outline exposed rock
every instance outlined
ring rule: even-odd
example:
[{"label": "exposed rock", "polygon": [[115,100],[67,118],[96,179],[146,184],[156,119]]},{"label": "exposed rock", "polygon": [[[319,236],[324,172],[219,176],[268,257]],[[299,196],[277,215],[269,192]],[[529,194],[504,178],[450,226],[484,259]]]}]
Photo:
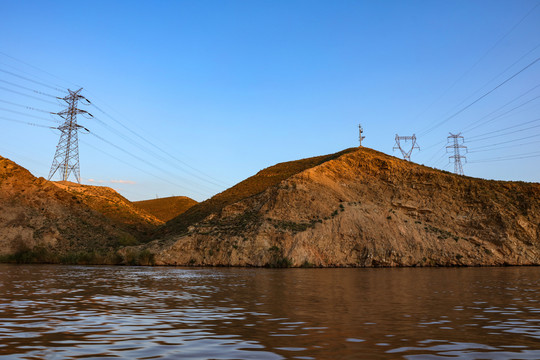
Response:
[{"label": "exposed rock", "polygon": [[491,181],[456,175],[408,162],[365,148],[347,150],[333,155],[280,164],[267,169],[207,201],[194,206],[183,214],[169,222],[161,233],[170,235],[149,244],[147,248],[155,254],[156,265],[272,266],[386,266],[523,265],[540,264],[540,184],[534,183]]}]

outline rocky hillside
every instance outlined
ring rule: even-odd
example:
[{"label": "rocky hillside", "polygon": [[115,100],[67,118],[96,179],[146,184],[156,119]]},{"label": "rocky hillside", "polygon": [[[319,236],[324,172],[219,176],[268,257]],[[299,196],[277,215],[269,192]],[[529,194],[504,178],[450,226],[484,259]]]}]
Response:
[{"label": "rocky hillside", "polygon": [[82,186],[77,184],[49,182],[43,178],[36,178],[28,171],[8,159],[0,157],[0,260],[9,261],[37,262],[94,263],[117,263],[123,260],[115,255],[117,249],[124,246],[138,244],[143,238],[144,232],[155,229],[160,221],[136,208],[131,209],[127,201],[111,189]]},{"label": "rocky hillside", "polygon": [[170,221],[165,227],[161,229],[160,235],[164,235],[177,234],[186,232],[189,226],[203,220],[209,215],[219,213],[225,207],[260,193],[271,187],[276,185],[288,178],[305,170],[311,168],[355,150],[356,149],[348,149],[336,154],[321,156],[282,163],[272,166],[261,171],[255,175],[220,193],[211,198],[192,207],[184,213]]},{"label": "rocky hillside", "polygon": [[57,186],[73,195],[83,203],[92,209],[104,215],[115,223],[130,229],[135,233],[148,233],[164,223],[163,221],[128,200],[111,188],[111,187],[83,185],[76,183],[63,181],[53,182]]},{"label": "rocky hillside", "polygon": [[166,222],[174,218],[183,213],[193,206],[197,204],[198,202],[188,197],[182,196],[172,196],[174,197],[169,197],[133,202],[134,205],[139,208],[152,215],[161,221]]},{"label": "rocky hillside", "polygon": [[285,266],[402,266],[540,264],[540,184],[534,183],[491,181],[456,175],[408,162],[365,148],[354,148],[332,155],[279,164],[265,170],[209,200],[194,206],[168,223],[161,234],[169,234],[147,246],[153,254],[158,265]]}]

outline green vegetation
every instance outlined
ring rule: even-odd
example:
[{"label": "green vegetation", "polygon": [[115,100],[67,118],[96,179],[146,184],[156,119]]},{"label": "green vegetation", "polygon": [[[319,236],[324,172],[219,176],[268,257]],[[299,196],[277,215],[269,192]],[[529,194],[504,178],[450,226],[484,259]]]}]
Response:
[{"label": "green vegetation", "polygon": [[129,246],[134,246],[139,245],[139,241],[132,235],[127,233],[123,234],[118,238],[118,245],[122,247]]},{"label": "green vegetation", "polygon": [[449,232],[435,227],[430,225],[427,225],[423,228],[428,232],[439,234],[437,238],[442,240],[450,238],[452,238],[457,242],[459,239],[459,237]]},{"label": "green vegetation", "polygon": [[0,262],[6,263],[29,264],[37,263],[60,264],[83,265],[103,264],[114,265],[122,264],[122,258],[113,251],[107,253],[92,251],[74,251],[59,255],[54,253],[45,247],[41,246],[37,246],[32,249],[21,250],[11,255],[0,256]]},{"label": "green vegetation", "polygon": [[131,249],[127,249],[124,261],[126,265],[134,266],[139,265],[146,266],[155,265],[155,258],[154,254],[147,249],[141,250]]},{"label": "green vegetation", "polygon": [[266,265],[267,267],[274,268],[287,268],[292,266],[292,260],[287,257],[286,258],[283,254],[283,250],[281,249],[277,246],[273,246],[268,249],[268,250],[271,254],[271,259]]}]

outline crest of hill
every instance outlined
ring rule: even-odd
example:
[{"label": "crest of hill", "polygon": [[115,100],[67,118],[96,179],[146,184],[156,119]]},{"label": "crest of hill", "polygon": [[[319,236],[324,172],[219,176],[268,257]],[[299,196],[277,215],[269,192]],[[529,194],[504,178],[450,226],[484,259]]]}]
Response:
[{"label": "crest of hill", "polygon": [[134,205],[159,219],[164,222],[168,221],[183,213],[193,206],[199,203],[198,202],[186,196],[172,196],[174,197],[169,197],[154,199],[133,202]]},{"label": "crest of hill", "polygon": [[158,226],[163,224],[164,222],[145,210],[135,205],[110,187],[100,186],[84,185],[67,181],[59,181],[53,183],[58,187],[74,195],[83,203],[104,215],[116,223],[123,225],[134,230],[134,231],[143,233],[152,230]]},{"label": "crest of hill", "polygon": [[[137,244],[140,234],[135,224],[140,221],[139,225],[147,230],[154,221],[140,220],[125,221],[125,218],[116,219],[105,211],[101,212],[98,208],[107,202],[103,199],[95,200],[101,196],[105,198],[110,197],[110,202],[117,202],[124,206],[123,201],[127,201],[110,189],[97,189],[81,187],[79,185],[59,184],[35,177],[27,170],[6,158],[0,156],[0,254],[6,261],[41,262],[80,262],[81,258],[83,263],[114,263],[114,251],[122,246]],[[101,204],[92,208],[92,204]],[[72,190],[76,187],[77,191]]]},{"label": "crest of hill", "polygon": [[319,165],[334,159],[338,158],[343,155],[357,150],[357,148],[350,148],[333,154],[307,158],[299,160],[280,163],[262,170],[255,175],[216,195],[209,199],[193,206],[183,213],[169,221],[159,232],[158,236],[183,233],[187,231],[189,226],[203,220],[211,214],[219,213],[223,208],[227,206],[260,193],[288,178],[305,170]]},{"label": "crest of hill", "polygon": [[531,183],[487,180],[458,175],[409,162],[366,148],[356,148],[328,156],[283,163],[267,169],[189,210],[185,214],[199,207],[198,217],[184,218],[182,214],[168,224],[181,220],[190,225],[175,234],[146,245],[155,255],[156,263],[163,265],[262,266],[345,266],[349,267],[384,266],[540,265],[540,183]]}]

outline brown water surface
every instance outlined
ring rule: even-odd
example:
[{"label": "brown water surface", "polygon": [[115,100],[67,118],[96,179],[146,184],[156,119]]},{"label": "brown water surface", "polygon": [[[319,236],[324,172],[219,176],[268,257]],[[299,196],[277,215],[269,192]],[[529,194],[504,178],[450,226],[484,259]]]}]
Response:
[{"label": "brown water surface", "polygon": [[0,265],[0,359],[70,359],[93,358],[162,359],[515,359],[540,359],[540,267],[487,268],[384,269],[236,269],[226,268],[196,269],[178,268]]}]

